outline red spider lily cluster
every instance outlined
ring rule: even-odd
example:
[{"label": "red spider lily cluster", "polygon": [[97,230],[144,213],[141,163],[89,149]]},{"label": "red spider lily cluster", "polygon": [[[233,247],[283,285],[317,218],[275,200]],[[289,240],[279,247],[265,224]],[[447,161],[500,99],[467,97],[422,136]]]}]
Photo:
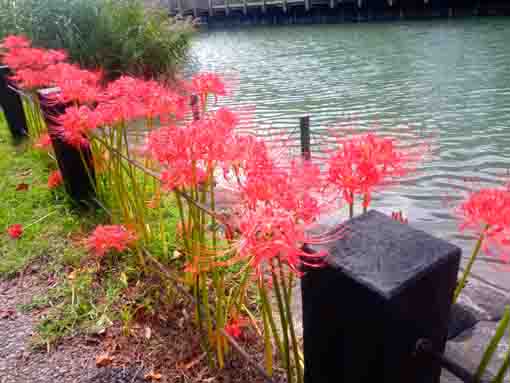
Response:
[{"label": "red spider lily cluster", "polygon": [[[238,240],[239,255],[249,261],[257,271],[277,257],[297,273],[300,265],[309,256],[300,249],[306,241],[313,241],[307,233],[325,207],[334,198],[324,195],[332,183],[348,203],[353,204],[355,195],[363,195],[366,208],[375,188],[408,172],[413,158],[398,147],[398,143],[393,139],[367,134],[339,140],[338,147],[329,160],[326,174],[310,162],[301,159],[282,162],[269,150],[264,141],[253,136],[236,133],[240,120],[239,114],[225,108],[208,112],[207,103],[210,96],[218,97],[228,94],[223,78],[213,73],[197,74],[177,92],[156,81],[123,76],[105,86],[100,72],[87,71],[67,62],[64,52],[33,48],[27,39],[13,36],[4,39],[2,60],[16,71],[14,78],[22,86],[31,88],[44,85],[59,86],[58,101],[72,104],[57,120],[58,132],[65,141],[76,147],[88,146],[94,131],[105,128],[112,129],[138,119],[152,120],[157,119],[165,126],[150,133],[143,152],[159,163],[160,179],[165,190],[185,190],[203,185],[214,185],[221,174],[224,181],[239,193],[241,201],[237,215],[242,217],[236,230],[241,234]],[[190,96],[198,96],[200,109],[194,111],[195,119],[187,123],[181,121],[189,110]],[[48,137],[44,136],[35,146],[43,148],[49,143]]]},{"label": "red spider lily cluster", "polygon": [[60,186],[63,182],[63,178],[61,172],[58,170],[54,170],[56,171],[51,172],[48,178],[48,180],[47,185],[49,189],[54,189]]},{"label": "red spider lily cluster", "polygon": [[462,222],[460,226],[460,230],[470,230],[478,234],[484,234],[484,247],[486,251],[490,243],[494,244],[500,248],[508,247],[510,244],[510,190],[501,188],[486,188],[470,194],[468,198],[460,205],[458,213]]},{"label": "red spider lily cluster", "polygon": [[378,187],[386,183],[404,175],[412,169],[411,165],[421,157],[399,149],[396,139],[385,137],[381,137],[373,133],[369,133],[338,140],[338,148],[329,159],[328,181],[340,189],[346,202],[352,206],[356,195],[363,197],[363,205],[366,209],[370,204],[372,192]]},{"label": "red spider lily cluster", "polygon": [[233,113],[225,109],[220,109],[216,112],[208,114],[199,120],[191,122],[183,126],[172,126],[164,127],[151,133],[148,140],[148,150],[154,159],[164,166],[162,173],[161,180],[165,188],[171,190],[175,188],[193,186],[205,180],[217,166],[222,166],[231,156],[230,150],[235,146],[234,128],[237,124],[237,118]]},{"label": "red spider lily cluster", "polygon": [[136,234],[122,225],[101,225],[96,227],[92,234],[87,238],[86,243],[87,248],[95,254],[96,256],[101,257],[113,250],[118,252],[122,252],[126,250],[136,242],[137,238]]},{"label": "red spider lily cluster", "polygon": [[13,224],[7,228],[7,234],[13,239],[17,239],[21,237],[23,233],[23,226],[20,224]]},{"label": "red spider lily cluster", "polygon": [[301,247],[312,239],[306,233],[306,226],[297,224],[291,214],[281,210],[274,210],[270,208],[261,208],[253,211],[247,211],[241,220],[240,225],[241,237],[237,249],[240,257],[247,259],[258,275],[262,275],[266,266],[274,267],[273,260],[279,259],[298,275],[302,274],[301,269],[303,265],[317,266],[326,253],[322,252],[311,254],[304,251]]},{"label": "red spider lily cluster", "polygon": [[30,41],[22,37],[8,36],[1,45],[3,50],[1,57],[3,63],[9,66],[15,73],[12,78],[21,88],[34,89],[45,87],[57,87],[61,90],[53,96],[59,102],[74,104],[58,120],[62,137],[69,143],[78,147],[89,144],[87,134],[100,127],[113,127],[118,124],[142,118],[159,119],[163,122],[172,122],[183,117],[188,107],[186,98],[155,81],[138,79],[130,76],[123,76],[103,87],[102,71],[95,72],[81,69],[76,65],[66,62],[67,56],[64,52],[31,47]]}]

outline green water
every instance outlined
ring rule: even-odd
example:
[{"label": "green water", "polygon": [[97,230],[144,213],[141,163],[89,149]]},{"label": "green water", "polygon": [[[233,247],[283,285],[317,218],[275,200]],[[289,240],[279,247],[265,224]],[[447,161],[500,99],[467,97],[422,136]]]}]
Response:
[{"label": "green water", "polygon": [[225,74],[238,83],[232,96],[223,103],[253,111],[259,134],[277,131],[285,134],[294,133],[300,116],[311,115],[315,160],[320,162],[325,150],[321,144],[328,138],[323,134],[333,131],[345,132],[372,129],[384,134],[397,136],[403,141],[409,140],[409,129],[433,137],[436,145],[432,158],[424,163],[417,173],[405,179],[397,186],[383,190],[374,197],[373,207],[385,212],[402,209],[413,225],[454,241],[465,247],[467,239],[458,233],[453,208],[469,189],[500,184],[508,180],[510,149],[510,19],[477,19],[444,21],[272,27],[260,27],[238,30],[204,32],[195,40],[189,71],[207,70]]}]

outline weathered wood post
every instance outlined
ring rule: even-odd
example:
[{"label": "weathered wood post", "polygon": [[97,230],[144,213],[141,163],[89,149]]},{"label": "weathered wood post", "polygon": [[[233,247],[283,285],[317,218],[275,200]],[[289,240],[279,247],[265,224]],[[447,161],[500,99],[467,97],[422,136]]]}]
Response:
[{"label": "weathered wood post", "polygon": [[16,91],[13,84],[12,85],[8,78],[11,74],[9,67],[5,66],[0,66],[0,104],[3,110],[7,123],[9,129],[14,140],[19,141],[28,136],[28,127],[21,96]]},{"label": "weathered wood post", "polygon": [[341,239],[326,245],[307,247],[312,252],[326,246],[329,253],[324,267],[308,268],[302,280],[303,323],[304,337],[305,383],[355,382],[360,383],[438,383],[440,378],[440,367],[439,362],[415,352],[418,340],[427,339],[435,351],[443,353],[446,341],[450,311],[459,265],[461,250],[452,244],[398,222],[376,211],[370,211],[345,223],[346,232]]},{"label": "weathered wood post", "polygon": [[303,158],[307,160],[311,160],[311,154],[310,131],[310,116],[300,117],[300,132],[301,150]]},{"label": "weathered wood post", "polygon": [[95,174],[94,170],[91,150],[87,147],[83,147],[79,149],[65,142],[62,138],[58,131],[58,124],[56,120],[58,116],[64,113],[67,105],[63,103],[50,99],[50,95],[60,91],[57,87],[38,91],[41,107],[48,129],[58,166],[63,178],[66,191],[73,201],[79,205],[86,206],[93,205],[92,201],[95,196]]}]

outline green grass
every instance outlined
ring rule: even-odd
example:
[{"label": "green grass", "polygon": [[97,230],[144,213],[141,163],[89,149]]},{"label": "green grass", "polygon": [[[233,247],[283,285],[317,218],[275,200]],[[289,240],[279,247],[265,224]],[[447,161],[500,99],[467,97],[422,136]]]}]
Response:
[{"label": "green grass", "polygon": [[[0,277],[11,276],[22,270],[25,265],[35,259],[42,257],[49,260],[58,259],[64,264],[74,264],[80,261],[84,251],[75,245],[71,239],[71,234],[83,231],[89,220],[83,220],[78,213],[72,210],[62,191],[50,191],[47,186],[48,173],[56,167],[46,154],[28,150],[25,145],[12,146],[10,138],[4,120],[0,118],[0,234]],[[16,240],[12,239],[7,235],[6,230],[11,224],[21,224],[25,228],[22,237]],[[22,184],[26,184],[26,190],[18,190]]]},{"label": "green grass", "polygon": [[[11,278],[20,274],[28,264],[38,265],[39,275],[56,277],[57,284],[45,294],[34,296],[31,301],[17,308],[25,312],[40,310],[41,314],[36,329],[34,345],[48,348],[63,337],[81,332],[97,333],[118,320],[128,332],[131,321],[140,310],[148,314],[155,313],[159,304],[165,304],[164,297],[160,295],[161,285],[149,274],[143,275],[133,253],[111,254],[103,259],[100,264],[87,254],[78,238],[83,238],[96,224],[107,222],[107,215],[103,212],[74,210],[63,190],[50,191],[47,187],[47,179],[50,171],[56,168],[54,161],[46,154],[31,149],[28,142],[13,147],[3,116],[0,112],[0,237],[0,278]],[[172,198],[168,196],[161,216],[153,209],[147,218],[154,223],[162,219],[168,241],[166,248],[160,241],[154,240],[149,245],[150,251],[164,263],[170,262],[175,246],[175,226],[178,219],[177,211]],[[9,237],[5,230],[12,224],[22,224],[25,228],[23,235],[16,240]],[[17,190],[22,183],[29,187],[25,190]]]}]

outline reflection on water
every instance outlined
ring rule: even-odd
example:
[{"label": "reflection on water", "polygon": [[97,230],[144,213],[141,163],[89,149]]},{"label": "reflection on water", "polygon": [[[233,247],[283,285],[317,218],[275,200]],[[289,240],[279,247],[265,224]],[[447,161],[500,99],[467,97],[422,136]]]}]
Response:
[{"label": "reflection on water", "polygon": [[510,19],[484,19],[418,22],[271,27],[264,27],[204,33],[195,40],[189,71],[207,70],[222,73],[235,73],[239,80],[238,89],[226,104],[255,106],[255,119],[259,124],[277,129],[283,134],[294,131],[301,115],[311,115],[312,137],[316,143],[324,138],[325,126],[355,127],[359,131],[377,126],[377,131],[407,140],[409,136],[399,125],[406,125],[436,139],[437,149],[433,158],[425,163],[419,173],[411,176],[396,187],[377,194],[372,206],[385,212],[402,209],[409,217],[413,225],[463,245],[463,236],[457,234],[457,227],[452,215],[451,202],[461,198],[474,185],[495,185],[504,182],[508,175],[510,149]]}]

